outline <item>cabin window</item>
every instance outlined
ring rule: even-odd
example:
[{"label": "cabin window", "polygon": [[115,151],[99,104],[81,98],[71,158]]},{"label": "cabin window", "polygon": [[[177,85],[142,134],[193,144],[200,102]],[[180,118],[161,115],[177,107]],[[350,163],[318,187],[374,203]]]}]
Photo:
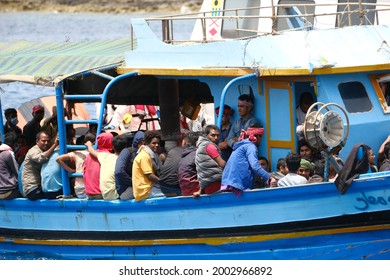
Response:
[{"label": "cabin window", "polygon": [[384,112],[386,113],[390,113],[390,75],[386,73],[386,75],[379,77],[381,78],[374,77],[373,81],[373,85],[380,103]]},{"label": "cabin window", "polygon": [[354,81],[354,82],[341,83],[338,87],[342,99],[346,109],[350,113],[356,113],[367,112],[371,110],[373,106],[369,98],[366,90],[362,83]]}]

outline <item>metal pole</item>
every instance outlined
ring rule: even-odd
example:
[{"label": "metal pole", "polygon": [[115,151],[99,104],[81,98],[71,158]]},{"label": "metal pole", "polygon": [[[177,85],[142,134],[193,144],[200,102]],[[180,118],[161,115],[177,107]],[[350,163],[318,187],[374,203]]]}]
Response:
[{"label": "metal pole", "polygon": [[[202,31],[203,42],[207,42],[206,27],[206,20],[203,16],[201,19]],[[205,14],[204,15],[205,17]]]},{"label": "metal pole", "polygon": [[364,23],[364,12],[361,0],[358,1],[359,5],[359,13],[360,21],[360,25],[363,25]]},{"label": "metal pole", "polygon": [[180,125],[179,102],[179,87],[178,80],[174,79],[158,79],[158,89],[160,109],[161,119],[161,128],[162,138],[165,142],[167,151],[176,146],[177,142],[180,137]]},{"label": "metal pole", "polygon": [[120,75],[111,80],[106,86],[102,94],[101,105],[99,115],[99,120],[98,124],[97,133],[98,135],[100,133],[102,128],[104,111],[104,107],[107,101],[107,97],[108,93],[112,86],[118,82],[119,81],[129,77],[138,75],[138,72],[133,71],[128,73]]},{"label": "metal pole", "polygon": [[[65,117],[64,110],[63,97],[62,86],[62,82],[59,82],[55,88],[56,96],[57,115],[58,131],[59,141],[60,153],[61,155],[66,153],[67,152],[66,147],[67,143],[66,130],[66,126],[64,120],[64,115]],[[70,185],[68,177],[67,172],[65,169],[61,168],[61,174],[63,189],[63,194],[65,197],[70,195]]]},{"label": "metal pole", "polygon": [[164,42],[169,43],[171,39],[170,36],[169,20],[162,20],[162,38]]}]

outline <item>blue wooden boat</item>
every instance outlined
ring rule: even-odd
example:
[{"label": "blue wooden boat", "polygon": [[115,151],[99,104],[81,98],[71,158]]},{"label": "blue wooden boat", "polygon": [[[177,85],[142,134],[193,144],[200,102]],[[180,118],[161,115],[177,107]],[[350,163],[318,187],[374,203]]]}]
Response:
[{"label": "blue wooden boat", "polygon": [[[389,134],[390,108],[379,85],[390,77],[389,53],[390,29],[383,23],[390,10],[388,1],[311,1],[236,1],[204,1],[201,13],[131,21],[131,40],[117,43],[117,55],[77,70],[71,62],[67,72],[39,75],[1,68],[0,82],[20,81],[50,84],[55,88],[59,119],[60,153],[85,147],[65,145],[65,124],[96,123],[100,132],[103,120],[63,120],[63,101],[127,104],[147,103],[160,105],[162,134],[167,143],[174,142],[178,132],[177,117],[174,113],[185,101],[214,103],[215,107],[229,104],[234,107],[239,93],[251,93],[255,96],[256,117],[264,123],[265,134],[258,153],[267,156],[274,167],[278,158],[297,150],[296,118],[295,110],[300,94],[309,90],[316,98],[317,111],[312,107],[307,114],[303,134],[312,145],[321,149],[331,165],[336,148],[341,149],[340,158],[346,159],[355,144],[363,142],[376,151]],[[140,202],[126,201],[83,200],[65,197],[70,194],[69,175],[63,169],[64,199],[30,201],[26,199],[0,200],[0,252],[36,252],[67,259],[281,259],[390,259],[390,172],[360,174],[345,192],[340,192],[332,181],[291,187],[253,190],[246,192],[239,198],[230,193],[203,195],[198,199],[187,197],[152,198]],[[192,20],[195,25],[191,38],[175,40],[175,24],[182,20]],[[154,21],[161,22],[162,37],[153,33],[148,24]],[[96,50],[97,57],[103,57],[113,46],[106,41],[108,48]],[[218,115],[215,122],[220,125],[222,115]],[[53,58],[60,55],[53,50]]]}]

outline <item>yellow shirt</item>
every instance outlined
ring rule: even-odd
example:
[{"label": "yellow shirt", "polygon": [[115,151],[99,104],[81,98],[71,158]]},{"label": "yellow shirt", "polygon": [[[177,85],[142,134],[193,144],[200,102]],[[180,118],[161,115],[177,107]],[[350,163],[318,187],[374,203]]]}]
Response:
[{"label": "yellow shirt", "polygon": [[150,192],[153,185],[153,182],[148,179],[147,174],[154,174],[154,172],[152,164],[152,160],[149,154],[145,150],[141,150],[135,158],[133,163],[132,170],[132,176],[133,190],[134,196],[136,201],[140,201],[148,198]]}]

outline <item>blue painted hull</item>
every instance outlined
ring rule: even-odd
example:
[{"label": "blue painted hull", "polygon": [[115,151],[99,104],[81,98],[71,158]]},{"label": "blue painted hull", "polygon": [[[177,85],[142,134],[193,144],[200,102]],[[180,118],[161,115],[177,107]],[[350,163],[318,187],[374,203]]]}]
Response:
[{"label": "blue painted hull", "polygon": [[3,242],[1,246],[1,252],[26,253],[33,254],[55,259],[93,259],[140,260],[360,260],[390,260],[390,230],[385,231],[355,234],[331,235],[326,235],[319,237],[314,237],[261,242],[251,243],[235,243],[218,246],[201,244],[138,246],[113,246],[108,243],[104,246],[72,246],[62,245],[46,246],[38,244],[34,245],[18,244]]},{"label": "blue painted hull", "polygon": [[266,189],[246,192],[240,199],[229,193],[225,194],[206,195],[196,200],[190,197],[166,198],[151,199],[139,202],[129,201],[92,201],[75,199],[58,201],[41,200],[33,202],[23,199],[18,199],[11,201],[0,201],[0,225],[1,231],[0,252],[33,252],[46,254],[55,258],[76,259],[390,259],[390,196],[388,192],[390,185],[390,172],[363,176],[354,182],[346,194],[340,195],[333,183],[325,183],[285,188]]}]

